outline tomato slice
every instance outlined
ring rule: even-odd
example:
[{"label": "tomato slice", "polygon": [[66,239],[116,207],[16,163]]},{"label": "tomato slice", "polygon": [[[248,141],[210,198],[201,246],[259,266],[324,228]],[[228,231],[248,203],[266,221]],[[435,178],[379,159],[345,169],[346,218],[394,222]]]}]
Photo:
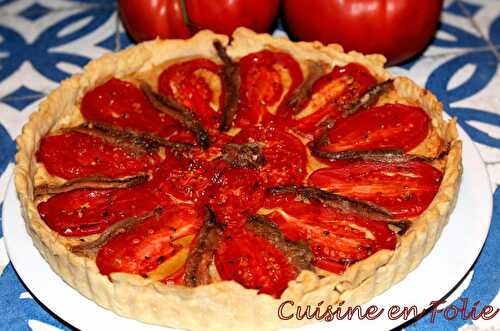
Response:
[{"label": "tomato slice", "polygon": [[194,112],[205,128],[215,129],[218,127],[224,98],[224,89],[220,75],[220,66],[207,59],[195,59],[171,65],[164,70],[160,76],[158,82],[160,92],[175,99]]},{"label": "tomato slice", "polygon": [[397,149],[405,151],[409,151],[421,143],[427,136],[429,129],[430,121],[429,117],[422,108],[400,104],[387,104],[382,106],[369,108],[360,111],[346,118],[339,119],[328,132],[328,143],[324,146],[319,147],[323,151],[333,152],[366,150],[379,149]]},{"label": "tomato slice", "polygon": [[268,241],[243,228],[232,231],[227,231],[223,240],[215,254],[215,264],[218,272],[223,280],[233,280],[250,289],[258,289],[260,293],[265,293],[278,298],[287,287],[289,282],[297,277],[297,270],[288,262],[288,258],[277,248]]},{"label": "tomato slice", "polygon": [[186,205],[177,205],[165,210],[159,215],[151,217],[137,224],[131,229],[125,233],[119,234],[110,239],[98,252],[96,259],[96,263],[102,275],[108,275],[114,272],[123,272],[145,276],[159,266],[168,259],[176,254],[176,253],[185,246],[174,244],[178,239],[195,234],[201,226],[202,222],[202,215],[199,214],[196,209]]},{"label": "tomato slice", "polygon": [[248,217],[256,213],[256,211],[262,207],[264,196],[264,188],[258,171],[254,169],[240,168],[234,168],[230,166],[223,161],[218,160],[212,163],[212,167],[218,170],[213,172],[217,174],[217,176],[212,177],[213,183],[208,204],[216,214],[219,222],[226,224],[231,227],[236,227],[242,225]]},{"label": "tomato slice", "polygon": [[83,116],[90,121],[106,123],[118,126],[123,128],[134,129],[140,131],[158,135],[167,138],[172,141],[195,143],[194,137],[176,121],[170,117],[156,110],[147,99],[140,89],[128,82],[113,78],[90,91],[83,97],[80,110]]},{"label": "tomato slice", "polygon": [[414,160],[404,163],[393,163],[359,160],[344,160],[331,163],[330,167],[317,170],[311,174],[308,180],[309,184],[347,197],[371,202],[386,209],[396,218],[414,217],[422,213],[429,205],[438,191],[442,177],[442,172],[421,160]]},{"label": "tomato slice", "polygon": [[329,73],[318,79],[314,84],[312,88],[311,98],[302,104],[302,110],[296,114],[287,114],[292,117],[294,124],[291,124],[297,131],[306,136],[311,137],[315,136],[327,119],[334,120],[342,115],[345,107],[365,93],[371,87],[378,82],[365,67],[359,64],[351,63],[343,67],[337,66]]},{"label": "tomato slice", "polygon": [[166,162],[162,163],[161,167],[153,180],[149,185],[159,192],[167,193],[178,199],[185,201],[190,201],[201,204],[206,203],[208,196],[209,189],[213,186],[213,181],[218,175],[218,169],[213,168],[210,163],[202,160],[191,159],[182,157],[178,159],[171,159]]},{"label": "tomato slice", "polygon": [[282,199],[277,207],[281,208],[281,211],[274,211],[269,216],[280,228],[286,237],[291,241],[303,240],[307,241],[315,257],[313,264],[326,270],[336,273],[341,273],[351,264],[368,257],[381,249],[394,249],[397,242],[396,234],[391,231],[386,223],[367,219],[355,214],[347,214],[336,208],[330,207],[318,202],[306,202],[296,201],[292,195],[286,199]]},{"label": "tomato slice", "polygon": [[301,83],[303,79],[301,68],[295,59],[287,53],[264,50],[259,52],[249,54],[239,60],[241,81],[240,90],[240,105],[235,122],[237,127],[246,127],[263,122],[267,122],[273,119],[282,103],[282,100],[286,100]]},{"label": "tomato slice", "polygon": [[161,201],[147,190],[141,189],[138,186],[133,188],[121,189],[94,190],[86,189],[76,190],[51,196],[47,201],[39,203],[38,208],[40,215],[47,225],[53,230],[64,236],[84,236],[102,232],[105,229],[110,225],[116,222],[129,217],[145,214],[160,205],[165,205],[167,201]]},{"label": "tomato slice", "polygon": [[259,126],[248,128],[242,131],[234,137],[233,142],[238,144],[251,143],[257,143],[264,146],[262,152],[266,163],[259,169],[265,186],[270,187],[283,185],[290,185],[302,183],[306,175],[307,156],[305,148],[301,141],[297,138],[281,129],[269,124],[266,128]]},{"label": "tomato slice", "polygon": [[92,176],[103,176],[115,178],[129,176],[144,172],[152,168],[162,160],[158,154],[147,154],[140,156],[133,156],[121,147],[105,142],[101,138],[91,136],[77,132],[68,132],[59,135],[47,136],[41,139],[39,150],[36,152],[37,161],[43,163],[49,173],[53,175],[68,179],[80,178]]}]

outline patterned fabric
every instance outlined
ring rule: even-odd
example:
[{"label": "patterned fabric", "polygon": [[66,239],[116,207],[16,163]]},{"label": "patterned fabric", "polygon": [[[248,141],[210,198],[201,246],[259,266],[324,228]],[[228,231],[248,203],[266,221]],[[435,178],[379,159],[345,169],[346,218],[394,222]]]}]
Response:
[{"label": "patterned fabric", "polygon": [[[491,304],[498,307],[500,303],[498,294],[500,283],[499,259],[500,253],[500,47],[500,0],[450,0],[445,2],[440,29],[429,48],[419,57],[399,67],[390,68],[394,73],[407,75],[433,92],[445,105],[447,113],[458,118],[460,124],[473,139],[488,169],[493,190],[494,214],[487,242],[473,269],[446,302],[459,304],[458,297],[467,297],[474,302],[480,300],[481,306]],[[119,20],[114,0],[0,0],[0,197],[3,197],[6,185],[12,173],[15,148],[14,140],[31,113],[37,109],[38,102],[62,80],[79,71],[90,60],[108,52],[121,49],[131,44]],[[9,263],[3,243],[3,234],[0,227],[0,267],[7,265],[0,279],[0,329],[19,330],[70,330],[69,326],[41,306],[30,295]],[[431,326],[437,330],[473,329],[477,327],[487,329],[500,328],[500,317],[487,321],[478,320],[471,326],[471,321],[438,319],[431,325],[429,313],[418,321],[406,326],[410,330],[427,330]]]}]

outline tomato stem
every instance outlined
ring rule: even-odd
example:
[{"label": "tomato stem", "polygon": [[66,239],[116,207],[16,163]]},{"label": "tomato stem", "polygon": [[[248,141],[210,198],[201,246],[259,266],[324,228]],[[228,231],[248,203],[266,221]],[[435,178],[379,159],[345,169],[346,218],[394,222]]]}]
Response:
[{"label": "tomato stem", "polygon": [[194,35],[196,32],[200,30],[200,27],[199,27],[193,23],[189,17],[188,10],[187,12],[186,0],[180,0],[180,3],[183,20],[184,23],[189,30],[190,34]]}]

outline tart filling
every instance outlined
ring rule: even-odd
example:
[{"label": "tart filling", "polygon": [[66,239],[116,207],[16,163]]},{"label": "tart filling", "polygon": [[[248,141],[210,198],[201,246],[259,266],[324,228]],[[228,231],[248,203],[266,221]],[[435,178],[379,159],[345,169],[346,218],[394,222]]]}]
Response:
[{"label": "tart filling", "polygon": [[[411,218],[420,215],[434,198],[442,178],[442,170],[430,163],[434,160],[423,155],[407,154],[424,142],[432,130],[431,119],[421,107],[393,102],[378,105],[378,99],[394,92],[393,80],[379,82],[364,65],[353,63],[325,70],[322,62],[308,62],[310,70],[306,78],[292,54],[276,50],[251,53],[239,59],[232,59],[218,42],[213,42],[220,64],[205,58],[182,60],[163,69],[155,83],[157,92],[144,80],[138,85],[114,77],[86,93],[79,108],[86,123],[73,128],[65,128],[42,139],[37,158],[50,175],[69,179],[60,186],[35,186],[36,195],[49,198],[37,206],[41,216],[50,228],[64,236],[101,235],[91,247],[96,253],[96,264],[103,275],[118,272],[132,273],[170,283],[193,286],[213,281],[206,273],[213,262],[219,279],[236,281],[244,286],[278,297],[303,269],[319,269],[337,273],[383,249],[394,250],[402,228],[411,227]],[[195,215],[206,209],[217,231],[200,227],[200,216],[190,217],[179,205],[179,199]],[[178,245],[181,236],[200,236],[189,245]],[[326,166],[312,171],[307,155]],[[296,255],[301,255],[307,260],[294,262]],[[72,252],[87,252],[77,245]]]}]

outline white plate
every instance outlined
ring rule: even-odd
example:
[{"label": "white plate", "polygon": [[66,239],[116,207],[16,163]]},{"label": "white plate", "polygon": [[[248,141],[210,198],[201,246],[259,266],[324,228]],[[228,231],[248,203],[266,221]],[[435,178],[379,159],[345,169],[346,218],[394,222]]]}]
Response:
[{"label": "white plate", "polygon": [[[364,306],[376,305],[387,310],[391,305],[408,306],[416,305],[420,311],[429,306],[430,302],[443,298],[461,279],[468,272],[483,246],[489,227],[492,208],[492,195],[486,170],[480,156],[473,143],[463,130],[459,130],[463,141],[463,159],[464,173],[457,205],[437,244],[417,269],[410,273],[405,279]],[[15,269],[32,294],[54,313],[70,324],[82,330],[100,330],[104,329],[141,331],[166,330],[168,329],[149,325],[132,320],[120,317],[88,300],[64,282],[51,269],[32,244],[31,239],[26,232],[13,182],[11,180],[6,194],[3,211],[3,229],[8,252]],[[334,321],[336,330],[388,330],[402,324],[405,320],[391,320],[383,313],[378,319],[370,321],[366,320],[350,320]],[[307,326],[305,330],[319,330],[333,327],[333,324],[324,322]]]}]

